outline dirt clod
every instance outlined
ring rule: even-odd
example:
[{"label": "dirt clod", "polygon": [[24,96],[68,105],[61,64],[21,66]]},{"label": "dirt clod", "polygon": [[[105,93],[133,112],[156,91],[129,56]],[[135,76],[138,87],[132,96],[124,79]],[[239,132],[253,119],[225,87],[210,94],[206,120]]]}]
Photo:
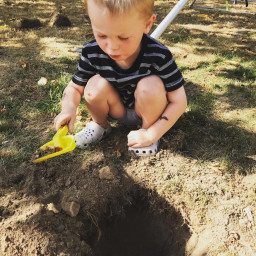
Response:
[{"label": "dirt clod", "polygon": [[77,202],[71,199],[69,199],[64,197],[61,203],[61,206],[64,211],[69,215],[72,217],[74,217],[78,215],[80,208],[80,204]]},{"label": "dirt clod", "polygon": [[59,211],[54,204],[55,203],[50,203],[48,204],[47,205],[47,210],[51,211],[55,213],[59,213]]},{"label": "dirt clod", "polygon": [[41,148],[36,151],[32,156],[32,161],[37,159],[48,155],[51,154],[61,151],[63,149],[60,147],[52,146],[48,146],[44,149],[41,149]]},{"label": "dirt clod", "polygon": [[99,170],[99,178],[103,180],[105,179],[107,180],[111,180],[115,178],[114,174],[113,173],[112,171],[111,173],[110,167],[106,166],[102,168]]},{"label": "dirt clod", "polygon": [[31,19],[25,18],[21,20],[20,23],[20,28],[23,29],[32,29],[42,27],[42,24],[40,20],[38,19]]},{"label": "dirt clod", "polygon": [[2,238],[1,245],[3,254],[5,251],[6,253],[6,251],[9,246],[10,238],[7,236],[3,236]]},{"label": "dirt clod", "polygon": [[71,26],[71,22],[68,17],[61,13],[55,13],[52,17],[50,21],[49,26],[63,27],[67,27]]}]

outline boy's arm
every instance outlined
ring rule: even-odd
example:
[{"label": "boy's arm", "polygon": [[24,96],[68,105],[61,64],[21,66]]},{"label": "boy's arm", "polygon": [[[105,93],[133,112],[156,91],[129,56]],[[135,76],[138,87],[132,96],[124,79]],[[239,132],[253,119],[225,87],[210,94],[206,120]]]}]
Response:
[{"label": "boy's arm", "polygon": [[[133,131],[130,133],[138,132],[136,142],[136,144],[129,143],[129,134],[128,137],[128,146],[131,146],[135,148],[141,147],[148,146],[155,142],[159,139],[174,125],[181,115],[185,112],[187,105],[187,100],[184,88],[183,86],[176,90],[171,92],[167,92],[167,98],[169,103],[164,111],[157,121],[153,124],[146,130]],[[134,134],[131,135],[134,136]]]},{"label": "boy's arm", "polygon": [[164,111],[157,121],[150,127],[147,129],[148,133],[148,135],[153,141],[154,142],[161,138],[176,122],[185,111],[187,106],[187,100],[184,88],[183,86],[178,89],[174,91],[170,92],[167,93],[167,98],[169,102],[169,103]]},{"label": "boy's arm", "polygon": [[62,126],[66,124],[68,124],[69,132],[73,134],[73,128],[76,116],[76,112],[78,105],[79,105],[84,92],[84,86],[81,86],[76,84],[72,81],[71,80],[63,92],[62,103],[62,111],[55,117],[54,122],[55,129],[57,130]]}]

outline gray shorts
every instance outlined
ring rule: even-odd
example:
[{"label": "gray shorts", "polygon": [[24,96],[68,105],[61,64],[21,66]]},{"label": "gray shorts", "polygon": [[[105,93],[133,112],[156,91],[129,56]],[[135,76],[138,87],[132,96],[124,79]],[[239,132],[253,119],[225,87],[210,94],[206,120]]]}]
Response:
[{"label": "gray shorts", "polygon": [[142,120],[136,113],[134,109],[130,109],[126,108],[125,110],[125,114],[120,118],[119,119],[115,119],[109,116],[108,119],[111,121],[119,123],[126,125],[142,125]]}]

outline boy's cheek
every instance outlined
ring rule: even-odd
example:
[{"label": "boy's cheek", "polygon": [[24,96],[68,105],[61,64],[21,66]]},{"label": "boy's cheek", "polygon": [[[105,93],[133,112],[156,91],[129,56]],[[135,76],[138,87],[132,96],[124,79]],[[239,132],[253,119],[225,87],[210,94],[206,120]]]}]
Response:
[{"label": "boy's cheek", "polygon": [[105,49],[104,44],[102,42],[98,41],[97,42],[98,44],[101,49],[105,52],[106,52]]}]

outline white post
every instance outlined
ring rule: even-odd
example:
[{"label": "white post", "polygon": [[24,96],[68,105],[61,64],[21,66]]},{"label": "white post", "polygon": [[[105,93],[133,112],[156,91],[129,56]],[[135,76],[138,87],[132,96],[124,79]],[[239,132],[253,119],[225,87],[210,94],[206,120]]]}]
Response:
[{"label": "white post", "polygon": [[173,20],[184,6],[188,1],[189,0],[180,0],[169,13],[164,19],[153,32],[151,35],[153,38],[157,39],[163,32],[166,28]]}]

